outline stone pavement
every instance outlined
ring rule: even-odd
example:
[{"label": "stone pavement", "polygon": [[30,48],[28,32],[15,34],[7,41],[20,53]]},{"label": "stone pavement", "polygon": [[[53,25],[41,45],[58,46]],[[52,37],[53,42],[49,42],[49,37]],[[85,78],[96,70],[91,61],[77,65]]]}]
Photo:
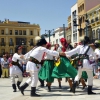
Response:
[{"label": "stone pavement", "polygon": [[[97,93],[96,95],[87,95],[86,90],[87,89],[83,90],[82,89],[81,84],[77,89],[77,91],[75,95],[73,93],[69,92],[69,89],[68,82],[66,83],[64,78],[62,81],[62,89],[59,89],[58,87],[58,83],[56,79],[55,80],[53,84],[52,85],[52,92],[47,92],[47,87],[42,88],[38,87],[37,88],[37,93],[41,95],[40,97],[30,97],[30,87],[31,89],[30,85],[25,91],[25,95],[24,96],[20,93],[19,89],[16,93],[12,92],[13,91],[11,85],[11,81],[9,77],[9,79],[5,78],[0,78],[0,100],[85,100],[83,99],[88,100],[100,100],[100,80],[96,79],[94,79],[94,84],[93,91]],[[27,78],[24,78],[22,85],[24,83]],[[16,80],[17,82],[17,77]],[[38,84],[39,86],[39,81]]]}]

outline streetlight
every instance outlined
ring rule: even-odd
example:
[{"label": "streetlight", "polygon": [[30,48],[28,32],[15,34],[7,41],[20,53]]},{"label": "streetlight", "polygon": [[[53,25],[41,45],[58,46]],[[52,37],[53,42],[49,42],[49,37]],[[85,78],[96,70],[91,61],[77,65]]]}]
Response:
[{"label": "streetlight", "polygon": [[[45,30],[45,35],[43,36],[49,36],[49,44],[50,42],[50,37],[52,32],[54,32],[54,29],[50,30]],[[47,33],[46,34],[46,32],[47,32]],[[54,33],[53,34],[54,36]]]},{"label": "streetlight", "polygon": [[64,36],[64,38],[66,38],[65,31],[65,24],[63,24]]}]

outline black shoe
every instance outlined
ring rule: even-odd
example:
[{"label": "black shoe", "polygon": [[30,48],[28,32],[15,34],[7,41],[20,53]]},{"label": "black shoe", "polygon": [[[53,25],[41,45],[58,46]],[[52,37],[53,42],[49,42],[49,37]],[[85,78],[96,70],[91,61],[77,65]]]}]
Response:
[{"label": "black shoe", "polygon": [[62,87],[60,83],[59,86],[60,90]]},{"label": "black shoe", "polygon": [[72,88],[72,92],[75,93],[75,90],[77,85],[77,81],[76,80],[73,84]]},{"label": "black shoe", "polygon": [[88,94],[88,95],[97,94],[93,92],[92,91],[92,86],[88,86],[88,92],[87,90]]},{"label": "black shoe", "polygon": [[17,86],[20,91],[20,86],[21,82],[17,81]]},{"label": "black shoe", "polygon": [[31,97],[39,97],[41,95],[39,95],[35,93],[36,94],[31,95]]},{"label": "black shoe", "polygon": [[16,92],[16,85],[14,84],[12,84],[13,92]]},{"label": "black shoe", "polygon": [[41,95],[36,94],[36,87],[31,87],[31,92],[30,96],[35,97],[33,96],[38,97]]},{"label": "black shoe", "polygon": [[72,88],[70,88],[69,92],[72,92]]},{"label": "black shoe", "polygon": [[19,89],[24,96],[24,91],[29,85],[26,83],[24,83]]},{"label": "black shoe", "polygon": [[48,86],[48,92],[51,92],[51,88],[52,87]]}]

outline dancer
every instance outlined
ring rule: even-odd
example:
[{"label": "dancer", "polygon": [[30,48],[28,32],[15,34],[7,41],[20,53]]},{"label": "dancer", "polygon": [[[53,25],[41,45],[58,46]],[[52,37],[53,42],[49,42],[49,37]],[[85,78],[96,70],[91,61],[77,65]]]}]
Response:
[{"label": "dancer", "polygon": [[[26,67],[26,71],[30,72],[31,78],[31,91],[30,96],[41,96],[37,94],[36,93],[36,88],[38,80],[38,72],[39,66],[37,65],[41,62],[43,54],[44,54],[44,52],[53,56],[57,56],[58,57],[60,55],[64,55],[65,57],[65,53],[60,53],[55,51],[49,50],[45,48],[47,43],[45,39],[41,39],[37,42],[36,46],[38,46],[33,49],[34,50],[29,51],[29,55],[28,52],[25,56],[27,57],[28,54],[28,59],[30,56],[30,59],[27,63]],[[27,80],[20,88],[21,93],[24,95],[24,91],[26,87],[27,88],[30,83],[27,83]]]},{"label": "dancer", "polygon": [[[67,76],[70,88],[70,92],[72,89],[72,80],[70,80],[70,78],[74,78],[77,74],[77,70],[71,65],[70,60],[66,57],[60,56],[60,57],[57,61],[56,63],[55,61],[55,66],[52,73],[52,77],[57,78],[66,78]],[[68,45],[68,44],[65,38],[61,38],[60,40],[62,45],[62,47],[59,47],[58,51],[60,52],[63,51],[61,52],[66,52],[66,50],[70,51],[69,50],[69,48],[67,49]]]},{"label": "dancer", "polygon": [[77,53],[81,56],[79,56],[79,60],[78,65],[79,63],[78,71],[77,75],[76,75],[72,89],[73,93],[75,93],[75,91],[77,83],[81,77],[82,73],[82,71],[86,71],[88,76],[88,89],[87,93],[90,94],[94,94],[96,93],[92,92],[93,80],[93,68],[89,61],[89,57],[92,55],[95,59],[96,57],[94,53],[92,48],[88,45],[90,41],[89,37],[85,36],[84,39],[84,45],[77,47],[74,49],[68,52],[66,52],[67,57],[71,56]]},{"label": "dancer", "polygon": [[12,92],[16,92],[16,87],[15,78],[17,74],[18,77],[17,86],[19,90],[20,86],[20,85],[23,79],[22,70],[22,68],[19,61],[22,61],[24,57],[22,54],[22,46],[18,46],[17,45],[16,49],[15,53],[16,52],[13,56],[12,58],[12,62],[10,64],[10,78],[11,76],[12,88],[15,90]]},{"label": "dancer", "polygon": [[[54,59],[52,55],[48,54],[45,53],[44,59],[44,63],[39,73],[39,78],[43,80],[46,80],[48,88],[48,92],[52,91],[51,90],[51,85],[54,80],[53,76],[52,78],[51,75],[52,71],[54,67]],[[46,44],[46,48],[50,50],[51,49],[51,45],[52,44],[48,43]]]}]

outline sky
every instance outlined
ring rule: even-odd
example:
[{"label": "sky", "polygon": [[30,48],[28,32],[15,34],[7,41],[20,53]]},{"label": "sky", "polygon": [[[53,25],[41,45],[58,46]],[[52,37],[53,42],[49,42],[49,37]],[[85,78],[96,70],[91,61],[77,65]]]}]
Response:
[{"label": "sky", "polygon": [[21,21],[30,22],[32,24],[39,24],[41,29],[41,34],[44,34],[45,32],[45,30],[50,30],[55,29],[59,27],[63,27],[63,25],[64,23],[67,28],[67,19],[69,15],[70,17],[71,11],[71,7],[78,1],[76,0],[0,0],[0,20],[4,21],[5,19],[5,18],[10,20],[13,21]]}]

